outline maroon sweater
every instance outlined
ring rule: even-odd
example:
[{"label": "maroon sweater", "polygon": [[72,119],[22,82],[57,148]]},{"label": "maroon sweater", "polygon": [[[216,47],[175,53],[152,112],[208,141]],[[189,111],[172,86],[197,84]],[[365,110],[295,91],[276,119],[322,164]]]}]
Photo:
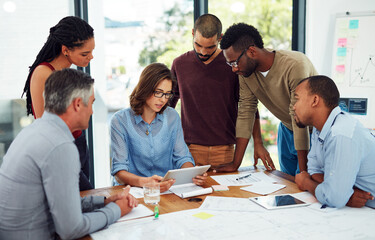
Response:
[{"label": "maroon sweater", "polygon": [[176,78],[178,83],[175,91],[175,95],[170,104],[174,107],[179,99],[181,99],[181,115],[185,141],[188,144],[196,144],[210,146],[234,144],[236,140],[235,133],[239,94],[239,86],[238,77],[226,63],[222,52],[210,63],[207,65],[200,61],[193,51],[189,51],[175,59],[172,66],[172,71]]}]

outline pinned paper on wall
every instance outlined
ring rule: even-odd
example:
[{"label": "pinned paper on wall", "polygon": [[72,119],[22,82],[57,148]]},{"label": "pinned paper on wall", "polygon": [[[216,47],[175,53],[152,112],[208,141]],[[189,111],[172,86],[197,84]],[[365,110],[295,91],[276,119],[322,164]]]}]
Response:
[{"label": "pinned paper on wall", "polygon": [[345,47],[341,47],[337,48],[337,56],[346,56],[347,48]]},{"label": "pinned paper on wall", "polygon": [[338,46],[341,47],[346,47],[347,45],[347,38],[339,38],[338,41]]},{"label": "pinned paper on wall", "polygon": [[350,20],[349,23],[349,29],[358,29],[359,25],[359,20],[357,19],[353,20]]},{"label": "pinned paper on wall", "polygon": [[345,73],[345,65],[337,65],[336,67],[336,71],[340,73]]}]

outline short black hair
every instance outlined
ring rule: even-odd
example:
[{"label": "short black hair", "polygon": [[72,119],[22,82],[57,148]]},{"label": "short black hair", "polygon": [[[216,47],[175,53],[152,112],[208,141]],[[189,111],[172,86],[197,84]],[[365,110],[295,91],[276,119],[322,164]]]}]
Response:
[{"label": "short black hair", "polygon": [[214,15],[210,14],[205,14],[203,15],[202,15],[195,21],[194,26],[194,35],[197,30],[201,33],[204,38],[210,38],[214,36],[215,35],[217,35],[217,39],[221,38],[222,28],[222,24],[220,20]]},{"label": "short black hair", "polygon": [[326,76],[322,75],[318,75],[314,76],[308,77],[302,80],[299,84],[300,84],[305,81],[309,82],[307,84],[311,94],[316,94],[322,98],[325,104],[328,108],[332,109],[338,106],[340,95],[337,87],[334,81],[330,78]]},{"label": "short black hair", "polygon": [[220,48],[224,50],[232,46],[235,51],[241,51],[245,49],[251,45],[254,45],[259,48],[264,48],[264,44],[261,36],[257,29],[251,25],[250,25],[243,23],[236,23],[238,24],[234,24],[228,28],[223,36],[221,41],[220,44]]}]

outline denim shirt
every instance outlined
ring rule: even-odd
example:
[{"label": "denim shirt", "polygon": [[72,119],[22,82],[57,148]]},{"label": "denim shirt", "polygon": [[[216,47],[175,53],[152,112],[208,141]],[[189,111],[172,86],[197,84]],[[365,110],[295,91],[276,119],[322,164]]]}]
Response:
[{"label": "denim shirt", "polygon": [[[173,108],[167,107],[162,114],[157,113],[155,119],[149,124],[144,121],[140,115],[135,115],[134,111],[129,108],[118,111],[113,117],[111,121],[111,145],[112,175],[115,175],[119,170],[124,170],[139,176],[148,177],[155,175],[164,176],[168,170],[181,168],[184,163],[191,162],[194,166],[194,161],[184,140],[181,122],[178,114]],[[118,185],[115,179],[113,184]]]}]

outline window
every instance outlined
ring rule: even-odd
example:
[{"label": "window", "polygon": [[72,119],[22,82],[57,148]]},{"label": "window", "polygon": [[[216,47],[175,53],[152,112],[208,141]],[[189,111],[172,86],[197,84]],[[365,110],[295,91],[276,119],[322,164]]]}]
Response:
[{"label": "window", "polygon": [[129,107],[129,96],[137,83],[141,72],[145,66],[153,62],[163,62],[170,67],[174,58],[191,48],[191,29],[193,25],[193,0],[188,0],[109,0],[101,2],[90,1],[88,7],[89,24],[94,27],[96,45],[94,58],[91,62],[91,76],[95,78],[96,98],[94,106],[93,124],[94,138],[95,187],[102,187],[111,185],[110,166],[110,143],[109,130],[111,117],[118,110]]},{"label": "window", "polygon": [[49,28],[58,22],[61,18],[72,14],[72,8],[71,1],[49,0],[27,1],[9,0],[0,2],[0,48],[1,58],[0,79],[1,83],[0,94],[0,164],[2,163],[3,157],[9,147],[10,144],[22,128],[30,124],[33,120],[32,116],[26,117],[25,97],[21,100],[21,96],[28,73],[28,68],[34,61],[38,52],[41,48],[46,40],[49,33]]},{"label": "window", "polygon": [[[291,50],[292,26],[292,14],[293,6],[292,0],[251,0],[253,1],[241,0],[228,1],[220,0],[209,1],[208,12],[217,16],[223,23],[223,34],[226,29],[234,23],[243,22],[254,26],[261,34],[263,39],[265,48],[280,50],[280,49]],[[267,148],[276,167],[280,170],[278,159],[276,142],[277,138],[277,129],[280,121],[259,102],[258,107],[260,113],[261,121],[260,119],[263,141],[264,144]],[[241,166],[247,166],[252,165],[253,153],[253,145],[251,140],[246,152]]]}]

